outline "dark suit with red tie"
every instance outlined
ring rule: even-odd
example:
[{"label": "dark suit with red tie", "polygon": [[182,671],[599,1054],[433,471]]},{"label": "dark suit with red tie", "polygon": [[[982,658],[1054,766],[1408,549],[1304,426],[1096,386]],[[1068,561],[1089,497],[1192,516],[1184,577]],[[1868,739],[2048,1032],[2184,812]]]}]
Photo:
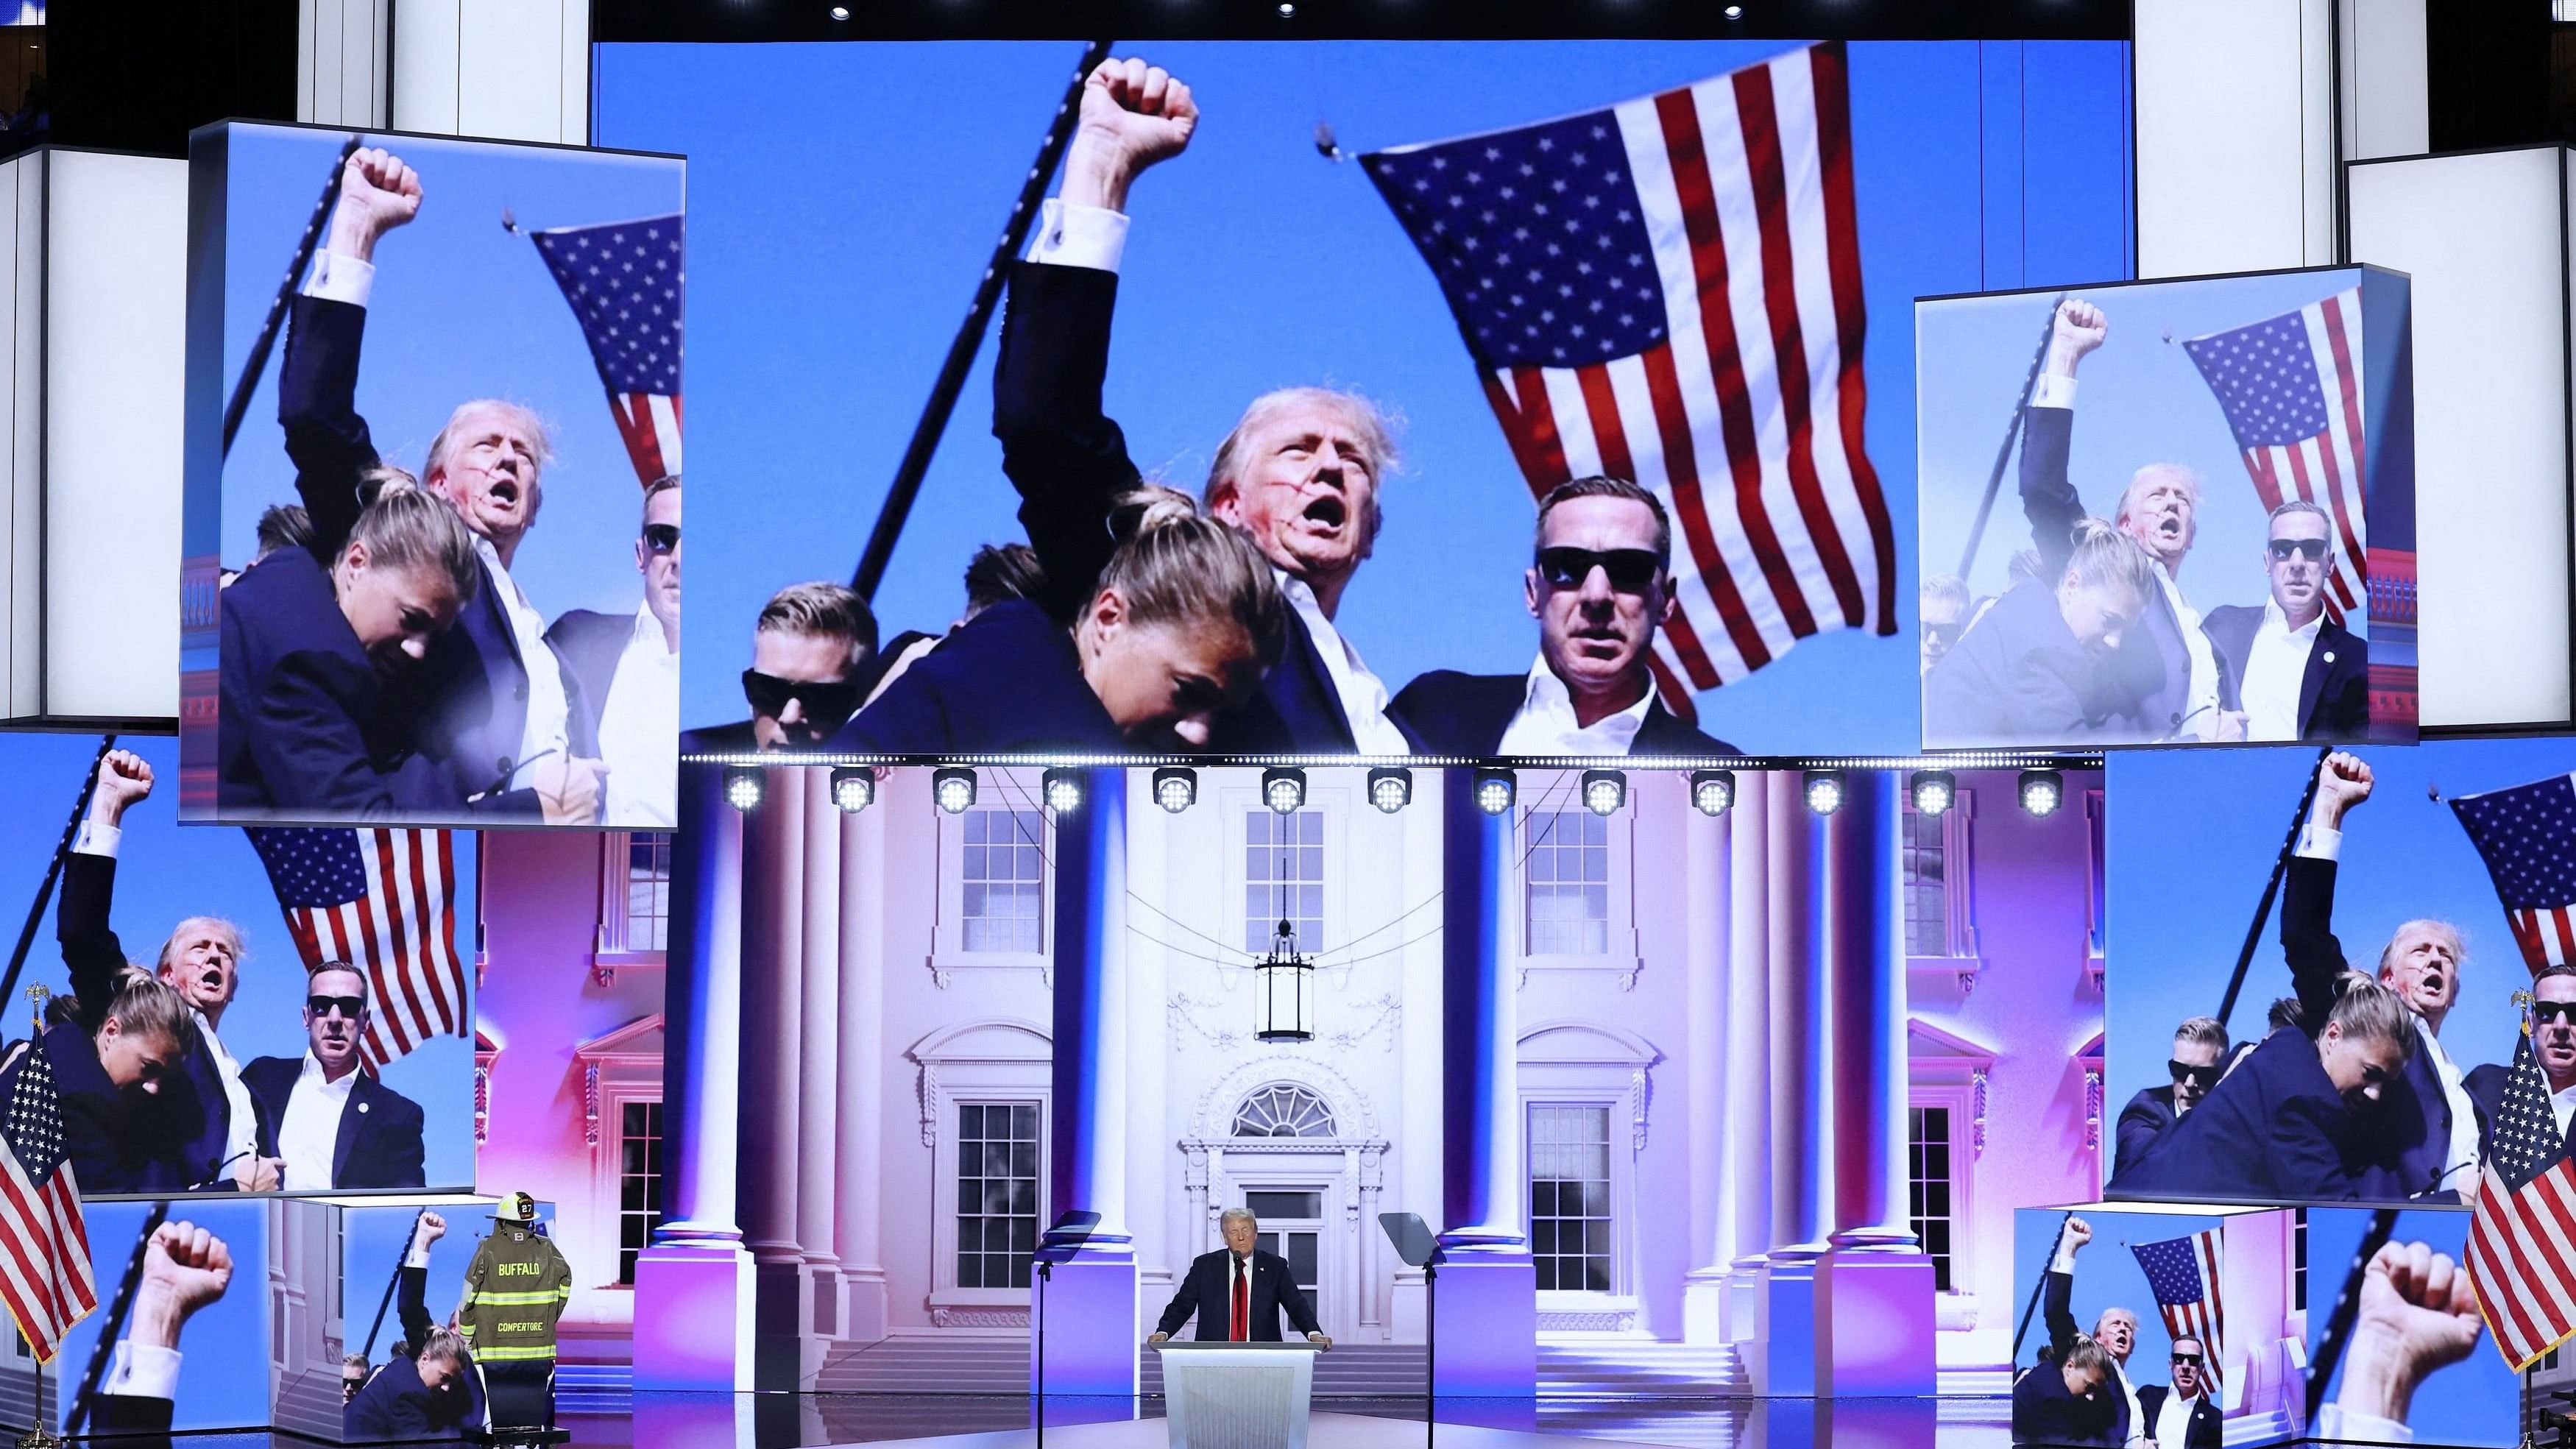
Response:
[{"label": "dark suit with red tie", "polygon": [[1250,1273],[1239,1272],[1230,1248],[1198,1256],[1157,1325],[1156,1331],[1167,1336],[1177,1332],[1195,1313],[1198,1324],[1198,1342],[1284,1342],[1279,1320],[1282,1311],[1303,1334],[1322,1333],[1310,1304],[1280,1257],[1256,1249],[1250,1256]]}]

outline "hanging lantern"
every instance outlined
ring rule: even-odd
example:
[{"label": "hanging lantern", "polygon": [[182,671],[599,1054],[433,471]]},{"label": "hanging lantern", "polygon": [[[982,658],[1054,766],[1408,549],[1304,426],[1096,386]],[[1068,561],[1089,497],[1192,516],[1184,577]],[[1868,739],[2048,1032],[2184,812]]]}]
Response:
[{"label": "hanging lantern", "polygon": [[1284,916],[1278,921],[1269,953],[1254,965],[1256,1021],[1256,1037],[1264,1042],[1313,1040],[1311,983],[1315,967],[1312,958],[1299,953],[1292,923]]}]

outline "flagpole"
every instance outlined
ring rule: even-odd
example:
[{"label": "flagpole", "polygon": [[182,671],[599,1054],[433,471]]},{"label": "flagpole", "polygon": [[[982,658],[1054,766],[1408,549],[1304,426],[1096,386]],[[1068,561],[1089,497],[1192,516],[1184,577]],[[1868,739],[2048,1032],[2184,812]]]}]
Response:
[{"label": "flagpole", "polygon": [[[95,790],[99,768],[114,747],[117,735],[105,734],[83,780],[72,811],[18,937],[4,975],[0,975],[0,1003],[12,995],[46,907]],[[41,1037],[43,1027],[40,1020],[35,1033]]]},{"label": "flagpole", "polygon": [[[416,1213],[414,1223],[406,1234],[398,1253],[396,1269],[381,1297],[363,1351],[370,1359],[386,1312],[400,1281],[400,1276],[418,1234],[421,1222],[428,1208],[424,1204]],[[419,1345],[413,1345],[416,1352]]]},{"label": "flagpole", "polygon": [[2377,1209],[2356,1251],[2342,1289],[2332,1309],[2312,1365],[2305,1398],[2305,1428],[2313,1430],[2326,1393],[2357,1319],[2363,1283],[2370,1262],[2392,1237],[2398,1213],[2396,1209]]},{"label": "flagpole", "polygon": [[317,246],[331,210],[339,196],[347,162],[361,144],[361,136],[352,133],[338,153],[327,182],[309,218],[284,279],[268,310],[263,326],[255,340],[225,410],[221,439],[223,454],[227,456],[245,416],[296,287]]},{"label": "flagpole", "polygon": [[1077,121],[1086,78],[1108,57],[1113,40],[1093,40],[1084,52],[973,297],[969,312],[956,334],[873,527],[851,585],[863,597],[872,597],[880,582],[999,299],[1010,264],[1022,246]]},{"label": "flagpole", "polygon": [[2318,791],[2322,768],[2333,747],[2321,747],[2291,820],[2286,837],[2274,861],[2256,911],[2243,940],[2236,964],[2215,1017],[2224,1029],[2235,1006],[2285,874],[2287,863],[2295,850],[2299,836]]},{"label": "flagpole", "polygon": [[2061,292],[2049,306],[2038,349],[2033,356],[2020,391],[2019,398],[1996,456],[1959,565],[1958,576],[1963,582],[1968,578],[2017,439],[2051,341],[2058,307],[2066,298]]},{"label": "flagpole", "polygon": [[2072,1221],[2075,1212],[2068,1210],[2062,1219],[2043,1263],[2042,1271],[2028,1298],[2013,1341],[2010,1364],[2017,1368],[2019,1361],[2019,1351],[2033,1315],[2037,1310],[2049,1270],[2063,1244],[2067,1225]]},{"label": "flagpole", "polygon": [[[35,1379],[31,1415],[31,1431],[17,1440],[18,1449],[56,1449],[64,1442],[48,1430],[42,1396],[45,1356],[38,1353],[35,1358]],[[30,1051],[42,1049],[39,1040],[43,1031],[43,1004],[50,993],[42,984],[29,986],[27,994],[31,1003],[32,1034],[29,1045]],[[60,1300],[59,1243],[50,1243],[46,1255],[48,1286],[55,1298]]]},{"label": "flagpole", "polygon": [[153,1202],[92,1351],[72,1405],[64,1420],[64,1433],[77,1437],[87,1418],[89,1408],[109,1364],[115,1342],[122,1336],[123,1326],[139,1282],[152,1238],[167,1218],[170,1206],[166,1199]]}]

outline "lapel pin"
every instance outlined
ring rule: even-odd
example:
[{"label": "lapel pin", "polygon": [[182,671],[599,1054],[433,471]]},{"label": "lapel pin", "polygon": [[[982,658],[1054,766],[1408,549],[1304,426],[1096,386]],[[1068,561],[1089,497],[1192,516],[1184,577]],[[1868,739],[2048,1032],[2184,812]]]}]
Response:
[{"label": "lapel pin", "polygon": [[2323,662],[2330,665],[2335,662],[2336,657],[2333,651],[2329,650],[2323,654]]},{"label": "lapel pin", "polygon": [[370,1110],[370,1104],[362,1102],[357,1105],[359,1111],[363,1114]]}]

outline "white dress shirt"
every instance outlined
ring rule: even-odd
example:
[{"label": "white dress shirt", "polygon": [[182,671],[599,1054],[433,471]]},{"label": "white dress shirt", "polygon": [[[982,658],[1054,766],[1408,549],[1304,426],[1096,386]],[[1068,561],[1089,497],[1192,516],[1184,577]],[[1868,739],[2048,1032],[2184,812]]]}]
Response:
[{"label": "white dress shirt", "polygon": [[[2216,656],[2201,628],[2201,615],[2190,606],[2164,564],[2158,559],[2152,565],[2168,606],[2173,613],[2189,658],[2188,695],[2178,737],[2202,740],[2212,739],[2216,733],[2219,677]],[[2075,378],[2045,373],[2035,383],[2030,406],[2073,409],[2078,387]],[[2163,731],[2168,725],[2166,721],[2149,721],[2152,727]]]},{"label": "white dress shirt", "polygon": [[2322,610],[2302,628],[2292,629],[2277,601],[2267,599],[2261,621],[2250,646],[2240,690],[2240,702],[2248,717],[2248,740],[2259,742],[2295,741],[2302,736],[2299,703],[2308,663],[2323,621]]},{"label": "white dress shirt", "polygon": [[[1282,588],[1312,639],[1352,732],[1355,751],[1365,754],[1401,755],[1412,751],[1401,731],[1385,715],[1390,692],[1333,624],[1309,585],[1273,568]],[[1110,209],[1066,204],[1060,198],[1046,198],[1026,259],[1039,264],[1083,267],[1117,273],[1129,228],[1129,217]]]},{"label": "white dress shirt", "polygon": [[600,717],[599,748],[609,770],[602,824],[626,829],[675,830],[680,662],[677,652],[668,647],[663,629],[648,607],[638,607],[634,627],[616,665]]},{"label": "white dress shirt", "polygon": [[2323,1440],[2339,1440],[2399,1444],[2412,1444],[2416,1439],[2409,1424],[2364,1413],[2345,1411],[2339,1403],[2327,1403],[2320,1411],[2312,1438]]},{"label": "white dress shirt", "polygon": [[[222,1043],[212,1023],[192,1005],[191,1012],[226,1095],[228,1135],[217,1177],[236,1177],[253,1164],[256,1145],[256,1120],[250,1095],[240,1079],[239,1063]],[[77,832],[73,848],[78,853],[117,859],[121,846],[122,829],[84,817]]]},{"label": "white dress shirt", "polygon": [[2186,1449],[2193,1409],[2199,1402],[2198,1396],[2186,1400],[2177,1392],[2168,1394],[2163,1404],[2161,1416],[2153,1437],[2157,1449]]},{"label": "white dress shirt", "polygon": [[2553,1092],[2550,1099],[2553,1112],[2563,1140],[2570,1129],[2571,1119],[2576,1119],[2576,1084],[2565,1089]]},{"label": "white dress shirt", "polygon": [[1503,734],[1497,752],[1504,755],[1627,755],[1655,698],[1651,684],[1633,705],[1584,726],[1579,724],[1569,689],[1548,666],[1543,655],[1531,666],[1523,702]]},{"label": "white dress shirt", "polygon": [[514,581],[490,540],[476,535],[476,547],[508,619],[529,686],[519,752],[511,762],[515,769],[504,789],[526,788],[533,784],[536,773],[523,767],[542,756],[551,761],[567,752],[569,703],[557,658],[544,640],[545,620]]},{"label": "white dress shirt", "polygon": [[[2420,1014],[2413,1014],[2420,1044],[2442,1087],[2451,1117],[2451,1140],[2446,1151],[2443,1171],[2438,1187],[2457,1191],[2478,1178],[2480,1155],[2478,1120],[2474,1103],[2464,1089],[2463,1075]],[[2341,831],[2310,820],[2303,828],[2295,852],[2303,858],[2339,861]]]},{"label": "white dress shirt", "polygon": [[335,1081],[326,1080],[319,1060],[308,1050],[276,1136],[283,1161],[282,1187],[286,1191],[325,1191],[334,1187],[333,1176],[340,1123],[360,1071],[354,1067]]}]

